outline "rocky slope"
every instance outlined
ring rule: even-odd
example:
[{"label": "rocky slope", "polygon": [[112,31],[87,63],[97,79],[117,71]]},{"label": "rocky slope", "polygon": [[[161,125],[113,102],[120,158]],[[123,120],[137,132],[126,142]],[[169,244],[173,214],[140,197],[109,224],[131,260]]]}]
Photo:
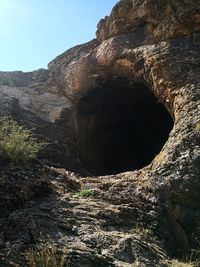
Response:
[{"label": "rocky slope", "polygon": [[[137,0],[120,0],[113,9],[111,15],[100,21],[97,30],[97,38],[85,44],[77,46],[67,51],[49,63],[48,70],[39,70],[31,73],[13,72],[0,72],[0,113],[12,115],[21,123],[34,128],[37,136],[48,144],[40,156],[40,161],[22,169],[14,168],[1,168],[0,191],[0,266],[28,266],[23,253],[33,247],[40,247],[45,244],[54,245],[65,257],[65,266],[75,267],[98,266],[169,266],[167,260],[171,257],[185,258],[192,250],[199,250],[200,234],[200,195],[200,60],[200,2],[196,0]],[[76,193],[84,189],[92,189],[92,195],[85,199]]]}]

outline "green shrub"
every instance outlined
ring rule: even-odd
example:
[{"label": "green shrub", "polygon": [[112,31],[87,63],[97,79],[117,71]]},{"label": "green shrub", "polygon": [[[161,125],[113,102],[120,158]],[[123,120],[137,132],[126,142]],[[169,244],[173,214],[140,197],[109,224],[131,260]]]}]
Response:
[{"label": "green shrub", "polygon": [[31,130],[29,130],[22,126],[19,126],[16,121],[9,117],[5,117],[0,119],[0,159],[13,162],[16,163],[23,163],[36,158],[37,154],[41,148],[43,144],[38,143],[36,139],[34,138]]},{"label": "green shrub", "polygon": [[87,198],[94,195],[94,191],[90,189],[85,189],[83,190],[82,190],[78,193],[75,195],[79,197]]}]

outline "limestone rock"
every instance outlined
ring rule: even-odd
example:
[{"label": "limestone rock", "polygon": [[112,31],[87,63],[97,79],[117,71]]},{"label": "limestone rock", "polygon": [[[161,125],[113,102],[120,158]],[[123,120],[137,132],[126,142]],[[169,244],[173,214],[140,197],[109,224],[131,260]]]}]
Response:
[{"label": "limestone rock", "polygon": [[[136,0],[120,0],[113,9],[110,16],[100,21],[97,31],[97,39],[70,49],[49,63],[48,70],[39,70],[32,73],[13,72],[9,73],[0,72],[0,113],[14,116],[19,122],[35,128],[38,137],[46,139],[49,144],[40,156],[42,161],[24,170],[9,170],[1,169],[1,176],[8,177],[1,184],[1,197],[0,242],[0,266],[9,266],[11,261],[21,266],[26,266],[24,255],[28,248],[39,247],[45,243],[54,244],[65,256],[66,267],[107,266],[168,266],[167,260],[171,257],[184,257],[199,249],[200,223],[200,201],[199,197],[200,183],[200,15],[200,2],[192,0]],[[82,198],[77,193],[87,189],[93,192],[89,198]]]},{"label": "limestone rock", "polygon": [[153,43],[163,41],[169,39],[180,37],[190,34],[200,29],[199,14],[200,10],[199,1],[172,1],[168,1],[162,0],[158,1],[146,0],[140,0],[136,1],[132,0],[119,1],[113,9],[111,15],[101,20],[98,25],[97,34],[97,39],[102,42],[111,37],[132,32],[143,33],[144,42]]}]

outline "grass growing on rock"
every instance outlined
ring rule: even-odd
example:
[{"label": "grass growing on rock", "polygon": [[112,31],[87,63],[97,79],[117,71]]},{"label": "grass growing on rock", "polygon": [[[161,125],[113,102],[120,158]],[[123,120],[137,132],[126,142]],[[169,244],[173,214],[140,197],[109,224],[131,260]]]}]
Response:
[{"label": "grass growing on rock", "polygon": [[195,261],[196,262],[191,261],[187,262],[183,262],[176,260],[172,260],[169,265],[169,267],[171,266],[172,267],[195,267],[199,266],[199,262]]},{"label": "grass growing on rock", "polygon": [[76,194],[77,197],[88,198],[94,195],[95,192],[93,190],[89,189],[85,189],[83,190],[82,190]]},{"label": "grass growing on rock", "polygon": [[57,247],[51,246],[53,247],[49,247],[38,250],[39,251],[34,250],[30,250],[25,253],[25,257],[27,262],[27,266],[30,267],[64,267],[65,265],[65,258],[64,256],[59,254],[56,248]]},{"label": "grass growing on rock", "polygon": [[4,117],[0,119],[0,159],[4,161],[7,161],[19,164],[20,163],[24,163],[31,160],[35,159],[39,151],[42,147],[43,145],[37,142],[37,141],[33,136],[33,134],[31,130],[27,129],[23,126],[18,125],[18,123],[11,118],[9,117]]}]

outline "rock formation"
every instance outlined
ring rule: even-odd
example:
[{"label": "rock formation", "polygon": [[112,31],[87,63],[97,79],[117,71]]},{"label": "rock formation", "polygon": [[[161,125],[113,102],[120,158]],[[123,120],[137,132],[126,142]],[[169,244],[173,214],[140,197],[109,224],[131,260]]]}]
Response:
[{"label": "rock formation", "polygon": [[[111,266],[169,266],[167,260],[171,257],[184,257],[200,247],[200,100],[200,0],[121,0],[116,5],[109,16],[100,21],[97,28],[96,39],[70,49],[49,63],[48,70],[39,70],[31,73],[13,72],[0,72],[0,113],[12,115],[19,122],[35,129],[35,134],[48,144],[40,156],[41,162],[34,163],[24,169],[10,168],[1,168],[0,191],[0,266],[27,266],[23,254],[27,249],[40,246],[45,243],[54,245],[64,254],[67,267]],[[90,189],[94,193],[88,198],[82,198],[76,193],[83,189]]]}]

